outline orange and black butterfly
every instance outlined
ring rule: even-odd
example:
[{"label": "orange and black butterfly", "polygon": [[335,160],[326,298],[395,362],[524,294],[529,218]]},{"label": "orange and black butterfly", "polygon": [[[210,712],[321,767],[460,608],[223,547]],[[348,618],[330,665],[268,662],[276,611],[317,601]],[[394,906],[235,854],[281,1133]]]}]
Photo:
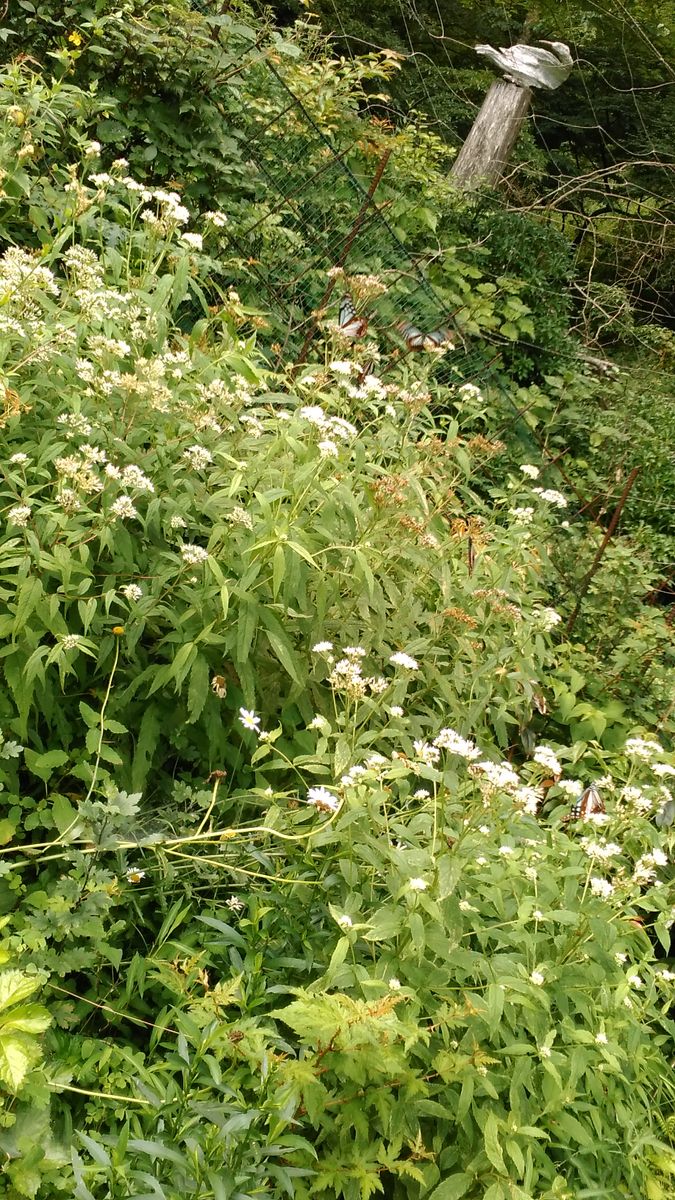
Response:
[{"label": "orange and black butterfly", "polygon": [[342,336],[350,340],[355,340],[364,336],[368,327],[367,319],[358,315],[350,295],[345,293],[340,302],[338,320],[338,327]]},{"label": "orange and black butterfly", "polygon": [[577,820],[585,820],[596,814],[604,814],[606,810],[604,802],[596,786],[591,783],[582,793],[579,799],[573,806],[567,818],[568,821]]}]

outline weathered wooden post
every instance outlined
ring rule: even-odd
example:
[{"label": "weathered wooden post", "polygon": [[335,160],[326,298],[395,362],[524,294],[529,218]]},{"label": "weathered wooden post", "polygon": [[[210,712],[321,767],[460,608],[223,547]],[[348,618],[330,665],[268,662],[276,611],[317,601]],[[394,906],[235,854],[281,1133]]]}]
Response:
[{"label": "weathered wooden post", "polygon": [[545,42],[551,50],[519,44],[507,49],[496,50],[486,45],[476,46],[476,52],[490,59],[506,73],[504,79],[493,83],[469,134],[452,167],[451,178],[459,188],[468,189],[482,184],[495,185],[501,179],[531,102],[533,88],[555,89],[565,81],[574,65],[568,46],[558,42]]}]

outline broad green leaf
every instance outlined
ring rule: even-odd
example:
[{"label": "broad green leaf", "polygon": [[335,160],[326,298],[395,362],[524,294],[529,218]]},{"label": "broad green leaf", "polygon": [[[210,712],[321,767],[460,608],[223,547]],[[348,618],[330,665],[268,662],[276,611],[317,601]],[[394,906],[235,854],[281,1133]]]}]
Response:
[{"label": "broad green leaf", "polygon": [[465,1173],[456,1173],[442,1181],[429,1195],[425,1200],[459,1200],[467,1191],[474,1181],[473,1177]]}]

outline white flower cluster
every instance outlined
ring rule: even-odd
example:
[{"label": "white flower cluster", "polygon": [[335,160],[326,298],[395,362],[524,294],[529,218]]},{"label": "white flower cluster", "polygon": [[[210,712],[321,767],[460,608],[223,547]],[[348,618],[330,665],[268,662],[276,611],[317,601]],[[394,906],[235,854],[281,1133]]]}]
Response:
[{"label": "white flower cluster", "polygon": [[516,524],[527,525],[531,524],[533,520],[535,510],[531,507],[515,507],[508,510],[513,519]]},{"label": "white flower cluster", "polygon": [[27,527],[31,514],[31,508],[27,505],[19,505],[10,509],[8,516],[8,523],[23,528]]},{"label": "white flower cluster", "polygon": [[668,862],[668,857],[661,849],[657,848],[641,856],[635,864],[633,876],[633,882],[642,885],[653,882],[657,876],[656,868],[666,866]]},{"label": "white flower cluster", "polygon": [[545,502],[557,507],[563,508],[567,508],[567,500],[561,493],[552,489],[532,488],[533,493],[539,496]]},{"label": "white flower cluster", "polygon": [[137,602],[142,598],[143,594],[142,588],[138,584],[131,583],[120,588],[121,593],[129,602]]},{"label": "white flower cluster", "polygon": [[520,466],[520,471],[527,477],[533,479],[538,479],[540,472],[536,466],[529,464],[524,464]]},{"label": "white flower cluster", "polygon": [[662,746],[654,740],[647,740],[638,737],[627,740],[624,747],[625,753],[629,756],[648,761],[652,759],[655,755],[662,755],[664,752]]},{"label": "white flower cluster", "polygon": [[240,525],[245,528],[251,530],[253,529],[253,521],[247,510],[240,506],[235,506],[231,513],[227,514],[226,518],[231,524]]},{"label": "white flower cluster", "polygon": [[196,444],[189,447],[184,451],[182,456],[193,469],[200,472],[213,463],[213,459],[212,455],[207,449],[202,446]]},{"label": "white flower cluster", "polygon": [[209,557],[208,551],[199,546],[194,544],[187,543],[180,546],[180,551],[184,564],[192,566],[203,564]]},{"label": "white flower cluster", "polygon": [[561,615],[554,609],[550,607],[544,607],[542,608],[535,608],[533,612],[533,618],[539,628],[545,632],[549,632],[562,621]]},{"label": "white flower cluster", "polygon": [[309,789],[307,793],[307,803],[321,812],[334,813],[339,809],[340,802],[336,796],[326,788],[322,786],[317,786]]},{"label": "white flower cluster", "polygon": [[343,418],[328,415],[318,404],[310,406],[302,406],[298,411],[298,416],[332,438],[336,438],[341,441],[349,441],[357,436],[357,429]]},{"label": "white flower cluster", "polygon": [[517,774],[507,762],[498,763],[487,760],[471,764],[469,769],[471,773],[492,788],[512,792],[520,787],[520,780]]},{"label": "white flower cluster", "polygon": [[138,517],[138,512],[129,496],[124,494],[120,496],[112,503],[110,511],[114,519],[132,519]]},{"label": "white flower cluster", "polygon": [[585,853],[592,858],[597,858],[604,861],[622,854],[623,852],[622,847],[615,843],[609,842],[601,842],[593,841],[584,837],[581,841],[581,845]]},{"label": "white flower cluster", "polygon": [[440,749],[445,750],[468,760],[473,760],[480,757],[481,752],[471,740],[466,739],[453,729],[449,728],[443,728],[434,740],[434,745]]},{"label": "white flower cluster", "polygon": [[562,767],[554,751],[549,747],[542,745],[536,747],[532,755],[533,761],[551,771],[554,776],[560,776],[562,773]]}]

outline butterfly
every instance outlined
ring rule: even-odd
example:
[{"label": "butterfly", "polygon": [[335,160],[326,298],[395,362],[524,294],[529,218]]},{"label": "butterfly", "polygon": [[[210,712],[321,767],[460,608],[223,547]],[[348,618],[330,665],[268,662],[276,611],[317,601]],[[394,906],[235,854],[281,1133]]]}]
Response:
[{"label": "butterfly", "polygon": [[604,802],[598,790],[595,785],[591,784],[582,793],[579,799],[572,808],[569,815],[568,820],[584,820],[596,814],[604,814],[606,810]]},{"label": "butterfly", "polygon": [[437,347],[447,345],[452,349],[454,345],[450,331],[446,328],[442,327],[425,335],[425,341]]},{"label": "butterfly", "polygon": [[423,332],[408,321],[401,321],[396,325],[396,329],[400,334],[410,351],[424,350],[425,336]]},{"label": "butterfly", "polygon": [[450,333],[446,328],[440,328],[429,333],[425,333],[408,321],[401,321],[395,327],[402,337],[410,351],[417,351],[442,346],[446,344],[452,345]]},{"label": "butterfly", "polygon": [[367,331],[368,323],[366,319],[358,315],[350,295],[345,293],[340,302],[338,320],[338,328],[343,337],[353,340],[363,337]]}]

